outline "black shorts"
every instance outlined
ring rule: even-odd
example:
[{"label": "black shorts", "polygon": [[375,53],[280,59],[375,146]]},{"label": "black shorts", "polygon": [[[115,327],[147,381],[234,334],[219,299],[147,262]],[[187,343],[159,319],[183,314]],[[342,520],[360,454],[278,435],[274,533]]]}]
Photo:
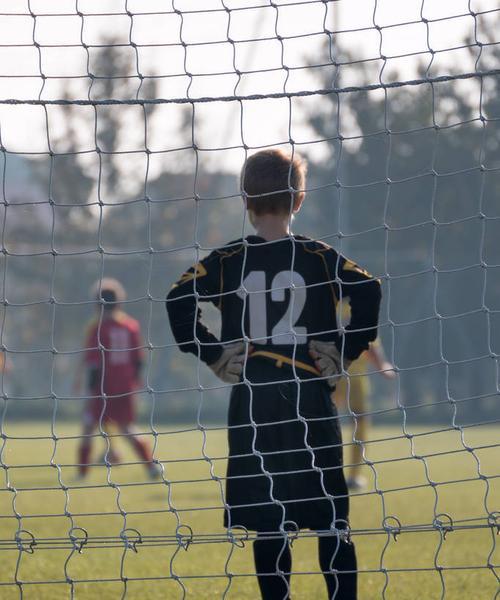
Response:
[{"label": "black shorts", "polygon": [[342,441],[337,413],[330,397],[330,390],[324,382],[311,379],[296,383],[291,366],[276,367],[275,362],[262,358],[251,358],[247,363],[246,376],[252,385],[240,384],[234,387],[231,394],[228,419],[229,455],[226,489],[226,502],[229,508],[225,511],[224,522],[225,527],[243,526],[253,531],[279,531],[281,527],[318,530],[329,529],[333,526],[344,528],[348,519],[348,495],[342,465]]}]

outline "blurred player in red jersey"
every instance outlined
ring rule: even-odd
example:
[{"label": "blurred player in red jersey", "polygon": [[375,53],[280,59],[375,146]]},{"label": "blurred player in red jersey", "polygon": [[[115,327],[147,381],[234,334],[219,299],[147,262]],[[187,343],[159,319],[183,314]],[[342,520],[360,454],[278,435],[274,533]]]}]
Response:
[{"label": "blurred player in red jersey", "polygon": [[[91,449],[92,435],[96,428],[112,423],[130,442],[153,478],[159,474],[158,465],[152,462],[152,455],[148,444],[139,438],[133,425],[135,418],[135,392],[138,386],[143,359],[142,344],[139,323],[120,309],[120,303],[125,300],[125,292],[122,285],[116,280],[104,278],[95,287],[96,291],[95,296],[98,302],[98,317],[94,319],[90,325],[86,340],[85,368],[87,372],[90,395],[84,412],[83,431],[79,449],[79,476],[84,477],[87,473]],[[110,463],[118,462],[118,457],[110,445],[106,458]]]}]

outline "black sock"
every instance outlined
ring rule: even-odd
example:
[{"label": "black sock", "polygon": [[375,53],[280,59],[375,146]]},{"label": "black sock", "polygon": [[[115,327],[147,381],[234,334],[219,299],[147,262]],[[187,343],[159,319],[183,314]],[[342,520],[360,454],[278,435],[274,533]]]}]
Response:
[{"label": "black sock", "polygon": [[[357,565],[354,544],[340,540],[335,536],[319,538],[319,559],[321,568],[324,574],[328,591],[328,599],[341,600],[356,600],[357,596]],[[332,569],[338,571],[338,574],[328,574]]]},{"label": "black sock", "polygon": [[[263,600],[288,600],[290,597],[289,592],[291,565],[291,554],[287,538],[281,539],[258,539],[253,543],[255,565],[259,586]],[[284,573],[281,575],[277,574],[278,570]]]}]

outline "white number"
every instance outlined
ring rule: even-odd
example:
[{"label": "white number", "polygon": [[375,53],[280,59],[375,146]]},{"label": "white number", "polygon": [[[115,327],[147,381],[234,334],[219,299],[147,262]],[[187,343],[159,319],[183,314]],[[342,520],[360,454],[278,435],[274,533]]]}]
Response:
[{"label": "white number", "polygon": [[128,331],[122,328],[113,328],[110,329],[110,343],[109,362],[113,365],[120,365],[127,364],[129,358],[129,354],[128,350],[130,349],[130,340]]},{"label": "white number", "polygon": [[250,337],[258,343],[265,343],[267,336],[267,320],[266,297],[265,292],[266,286],[265,271],[251,271],[244,280],[243,284],[247,294],[242,290],[238,290],[239,297],[244,300],[247,298],[246,302],[248,303],[249,311]]},{"label": "white number", "polygon": [[[271,343],[275,345],[296,344],[305,344],[307,340],[307,329],[302,326],[296,326],[306,303],[306,285],[302,276],[294,271],[281,271],[274,278],[271,285],[271,301],[276,302],[284,302],[286,298],[285,291],[290,290],[290,300],[283,316],[273,328],[271,335]],[[266,280],[264,271],[251,271],[244,280],[243,285],[247,294],[242,289],[238,291],[238,296],[244,300],[246,295],[249,309],[250,338],[258,343],[264,343],[268,336],[267,329]]]},{"label": "white number", "polygon": [[272,283],[271,298],[274,301],[284,302],[285,298],[285,289],[290,289],[290,300],[286,312],[273,329],[272,334],[272,344],[303,344],[307,343],[307,331],[304,326],[295,326],[303,311],[306,301],[306,291],[305,282],[302,276],[298,273],[294,271],[282,271],[275,276]]}]

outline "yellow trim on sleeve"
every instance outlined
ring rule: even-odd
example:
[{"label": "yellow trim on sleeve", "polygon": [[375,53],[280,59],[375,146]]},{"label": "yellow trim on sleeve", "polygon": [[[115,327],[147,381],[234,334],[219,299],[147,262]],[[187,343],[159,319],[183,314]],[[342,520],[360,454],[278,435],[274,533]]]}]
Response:
[{"label": "yellow trim on sleeve", "polygon": [[198,263],[193,267],[193,272],[188,271],[183,274],[177,284],[177,285],[181,285],[188,282],[202,277],[207,275],[207,271],[202,263]]},{"label": "yellow trim on sleeve", "polygon": [[206,269],[201,262],[192,267],[193,272],[187,271],[183,274],[177,282],[172,285],[171,289],[174,289],[188,282],[202,277],[208,274]]},{"label": "yellow trim on sleeve", "polygon": [[360,267],[355,263],[349,259],[346,259],[344,265],[343,264],[342,270],[346,271],[350,271],[357,272],[366,276],[372,279],[372,275],[368,272]]}]

